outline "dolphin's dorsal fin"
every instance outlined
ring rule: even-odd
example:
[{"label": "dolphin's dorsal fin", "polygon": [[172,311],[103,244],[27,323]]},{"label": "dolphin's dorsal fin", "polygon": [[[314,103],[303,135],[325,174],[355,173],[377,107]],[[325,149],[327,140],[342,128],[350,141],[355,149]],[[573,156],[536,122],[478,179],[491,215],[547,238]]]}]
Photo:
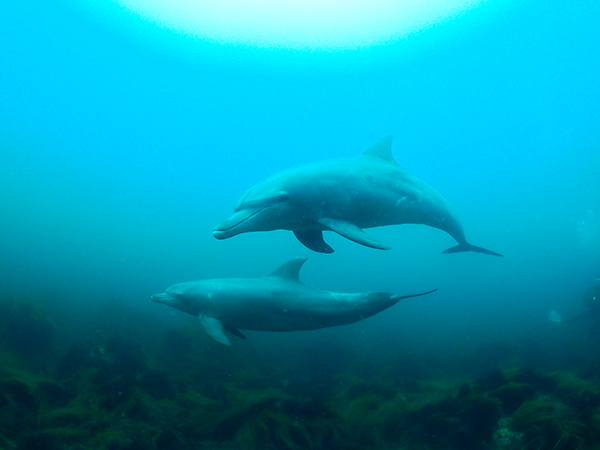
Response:
[{"label": "dolphin's dorsal fin", "polygon": [[290,281],[295,281],[299,282],[299,271],[303,264],[306,262],[307,258],[297,257],[287,262],[276,269],[267,276],[283,278]]},{"label": "dolphin's dorsal fin", "polygon": [[396,163],[392,155],[391,147],[393,136],[389,135],[382,138],[362,153],[364,156],[368,156],[375,157],[382,159],[391,163]]}]

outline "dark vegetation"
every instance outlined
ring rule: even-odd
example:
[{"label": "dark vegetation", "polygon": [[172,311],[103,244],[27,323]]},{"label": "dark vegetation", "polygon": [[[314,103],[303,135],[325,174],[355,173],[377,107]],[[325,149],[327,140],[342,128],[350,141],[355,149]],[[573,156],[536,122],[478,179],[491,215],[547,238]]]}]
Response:
[{"label": "dark vegetation", "polygon": [[428,355],[400,356],[374,368],[372,361],[362,362],[348,350],[327,344],[306,350],[306,354],[269,361],[252,354],[251,347],[223,348],[191,329],[159,329],[128,313],[126,307],[114,305],[99,314],[89,333],[71,343],[34,302],[1,302],[0,308],[0,449],[41,449],[162,450],[217,449],[266,450],[329,449],[516,450],[567,450],[600,448],[600,361],[587,361],[568,370],[539,370],[522,364],[502,367],[505,361],[516,361],[509,345],[499,344],[477,350],[467,373],[468,360]]}]

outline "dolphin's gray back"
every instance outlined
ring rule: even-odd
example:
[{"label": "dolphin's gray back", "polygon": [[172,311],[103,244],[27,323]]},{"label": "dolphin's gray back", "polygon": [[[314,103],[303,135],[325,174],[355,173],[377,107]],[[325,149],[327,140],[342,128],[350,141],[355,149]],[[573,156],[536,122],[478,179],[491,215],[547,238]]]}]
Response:
[{"label": "dolphin's gray back", "polygon": [[[362,228],[369,228],[399,224],[424,224],[439,228],[460,239],[463,235],[462,227],[456,215],[446,200],[431,187],[396,164],[372,156],[364,155],[358,158],[344,159],[319,162],[285,171],[275,175],[290,192],[293,197],[299,199],[307,205],[296,205],[300,210],[305,209],[310,216],[345,220],[353,223]],[[316,228],[322,229],[326,228],[316,224]],[[319,177],[320,172],[328,176]]]}]

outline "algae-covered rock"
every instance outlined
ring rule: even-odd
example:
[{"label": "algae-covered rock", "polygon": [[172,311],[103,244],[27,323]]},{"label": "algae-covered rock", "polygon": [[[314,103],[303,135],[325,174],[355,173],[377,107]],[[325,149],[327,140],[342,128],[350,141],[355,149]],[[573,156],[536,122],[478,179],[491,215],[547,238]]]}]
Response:
[{"label": "algae-covered rock", "polygon": [[0,395],[14,405],[14,406],[25,409],[29,411],[36,411],[39,405],[38,399],[36,397],[29,386],[24,382],[16,379],[12,379],[0,382]]},{"label": "algae-covered rock", "polygon": [[505,413],[511,413],[521,406],[522,403],[535,397],[535,391],[530,384],[510,382],[490,392],[489,395],[500,400]]},{"label": "algae-covered rock", "polygon": [[18,442],[18,450],[35,450],[39,449],[50,450],[60,450],[62,442],[55,436],[53,434],[46,431],[34,431],[30,433],[22,434]]},{"label": "algae-covered rock", "polygon": [[49,407],[56,408],[65,406],[75,395],[75,394],[72,390],[67,388],[62,384],[53,380],[43,380],[38,383],[38,387],[40,395],[41,401]]},{"label": "algae-covered rock", "polygon": [[449,397],[440,402],[426,405],[418,410],[408,414],[413,439],[425,442],[433,448],[445,449],[454,448],[465,450],[469,449],[478,450],[492,441],[494,432],[502,412],[501,404],[498,399],[471,392],[464,396]]},{"label": "algae-covered rock", "polygon": [[494,433],[493,437],[493,441],[497,450],[523,450],[523,433],[518,433],[511,429],[511,423],[509,418],[503,418],[498,423],[498,427]]},{"label": "algae-covered rock", "polygon": [[532,386],[536,392],[544,394],[552,394],[556,389],[556,382],[554,378],[546,374],[543,374],[530,367],[523,367],[513,373],[510,378],[513,382],[528,384]]},{"label": "algae-covered rock", "polygon": [[234,391],[238,400],[229,400],[237,404],[236,408],[231,408],[226,417],[222,417],[212,435],[212,439],[221,440],[234,436],[237,444],[240,448],[250,450],[274,449],[289,450],[301,449],[324,450],[333,448],[343,442],[343,428],[341,418],[325,404],[314,400],[299,400],[275,389],[257,392],[236,390]]}]

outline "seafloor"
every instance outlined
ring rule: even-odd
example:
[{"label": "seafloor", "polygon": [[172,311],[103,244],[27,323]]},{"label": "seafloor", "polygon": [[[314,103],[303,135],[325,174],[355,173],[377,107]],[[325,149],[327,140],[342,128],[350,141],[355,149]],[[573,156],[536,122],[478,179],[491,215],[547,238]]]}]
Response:
[{"label": "seafloor", "polygon": [[264,357],[243,345],[226,348],[211,341],[194,327],[167,328],[117,302],[81,319],[79,329],[56,325],[34,301],[0,301],[0,449],[60,450],[64,449],[149,450],[225,449],[230,450],[360,449],[529,450],[600,449],[600,359],[578,358],[558,364],[539,364],[541,350],[531,349],[532,343],[499,342],[485,345],[469,355],[399,354],[389,357],[357,355],[344,346],[322,344],[305,349],[307,353]]}]

